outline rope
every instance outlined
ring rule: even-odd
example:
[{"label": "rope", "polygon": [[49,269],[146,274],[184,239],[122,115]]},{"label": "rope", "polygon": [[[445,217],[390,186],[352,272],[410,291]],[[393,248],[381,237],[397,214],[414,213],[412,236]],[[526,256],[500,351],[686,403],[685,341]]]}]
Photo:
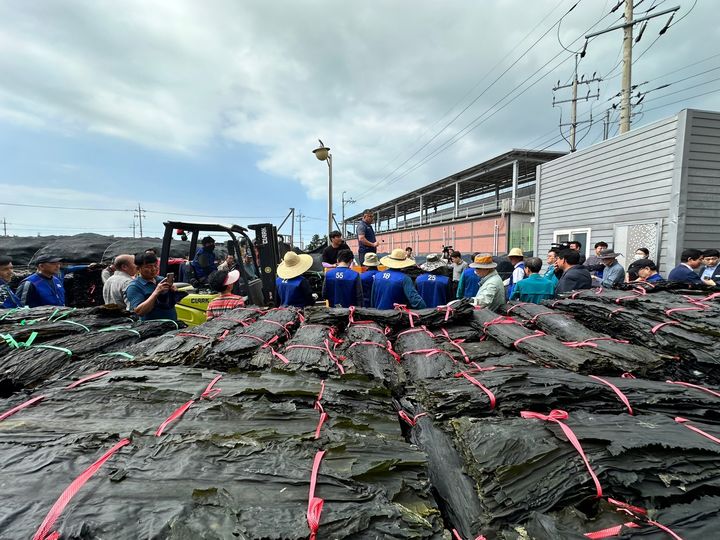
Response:
[{"label": "rope", "polygon": [[317,477],[322,459],[326,451],[321,450],[316,453],[312,468],[307,511],[306,515],[308,524],[310,531],[310,540],[316,540],[319,527],[322,510],[324,503],[323,499],[315,496]]},{"label": "rope", "polygon": [[589,377],[602,383],[606,385],[612,389],[626,407],[630,415],[634,415],[634,413],[627,397],[617,386],[602,378],[594,375],[590,375]]}]

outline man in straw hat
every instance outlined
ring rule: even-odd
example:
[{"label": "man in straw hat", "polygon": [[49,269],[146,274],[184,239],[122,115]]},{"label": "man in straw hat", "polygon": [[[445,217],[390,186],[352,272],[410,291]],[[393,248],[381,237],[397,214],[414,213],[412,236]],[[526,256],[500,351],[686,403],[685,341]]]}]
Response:
[{"label": "man in straw hat", "polygon": [[363,262],[362,260],[363,272],[360,276],[363,293],[363,307],[371,307],[371,294],[375,276],[378,272],[379,261],[376,253],[365,253]]},{"label": "man in straw hat", "polygon": [[416,285],[418,292],[425,302],[428,307],[436,307],[440,305],[446,305],[451,298],[452,282],[449,275],[451,271],[441,259],[439,254],[432,253],[428,255],[425,263],[419,267],[425,272],[416,278]]},{"label": "man in straw hat", "polygon": [[621,264],[617,261],[617,257],[621,254],[616,253],[611,249],[604,249],[596,256],[600,259],[604,266],[600,283],[603,288],[611,288],[625,281],[625,270]]},{"label": "man in straw hat", "polygon": [[[480,285],[480,277],[476,274],[475,269],[468,266],[460,275],[457,287],[457,291],[456,298],[473,298],[479,289]],[[473,256],[473,262],[477,262],[475,260],[479,253],[475,253]]]},{"label": "man in straw hat", "polygon": [[379,262],[388,268],[384,271],[376,274],[372,288],[371,299],[372,307],[379,309],[393,309],[395,304],[403,304],[413,308],[425,308],[426,304],[415,288],[411,278],[401,271],[416,265],[412,259],[408,259],[405,250],[399,248],[393,250],[390,255],[383,257]]},{"label": "man in straw hat", "polygon": [[352,262],[354,257],[350,249],[338,251],[336,261],[337,267],[327,271],[325,275],[325,279],[323,283],[323,297],[327,300],[330,307],[340,307],[363,306],[363,295],[362,286],[359,273],[349,267]]},{"label": "man in straw hat", "polygon": [[490,254],[481,254],[475,257],[475,261],[469,265],[481,279],[481,284],[477,293],[473,299],[473,303],[478,306],[486,307],[494,311],[505,304],[505,290],[502,278],[496,271],[497,263],[494,262]]},{"label": "man in straw hat", "polygon": [[525,277],[525,271],[524,254],[520,248],[512,248],[508,254],[508,258],[514,267],[512,274],[508,279],[504,281],[504,284],[507,288],[507,297],[510,298],[513,292],[515,284],[524,279]]},{"label": "man in straw hat", "polygon": [[276,284],[278,300],[281,306],[293,306],[301,308],[314,304],[314,300],[309,282],[302,275],[311,268],[313,264],[313,260],[311,256],[306,254],[297,254],[292,251],[288,251],[285,255],[282,262],[278,265]]}]

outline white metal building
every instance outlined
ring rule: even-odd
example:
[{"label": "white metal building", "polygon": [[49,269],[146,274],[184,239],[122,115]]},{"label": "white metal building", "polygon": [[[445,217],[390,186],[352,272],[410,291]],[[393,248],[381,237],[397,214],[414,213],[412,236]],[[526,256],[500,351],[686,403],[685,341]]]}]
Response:
[{"label": "white metal building", "polygon": [[[590,147],[538,166],[536,180],[535,238],[536,253],[543,257],[552,243],[576,239],[581,241],[588,256],[594,243],[603,240],[622,254],[632,256],[638,247],[647,247],[664,275],[678,263],[683,248],[720,248],[720,113],[687,109],[674,116],[642,127]],[[627,266],[625,258],[619,260]]]}]

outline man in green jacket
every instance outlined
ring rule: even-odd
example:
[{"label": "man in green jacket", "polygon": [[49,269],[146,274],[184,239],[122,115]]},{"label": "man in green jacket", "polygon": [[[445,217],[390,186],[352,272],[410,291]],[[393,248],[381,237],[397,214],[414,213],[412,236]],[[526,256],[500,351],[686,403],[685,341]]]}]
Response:
[{"label": "man in green jacket", "polygon": [[526,279],[521,280],[516,284],[510,299],[530,303],[539,304],[544,300],[554,297],[554,285],[552,281],[540,275],[540,271],[542,267],[542,260],[536,257],[532,257],[526,261],[525,267]]},{"label": "man in green jacket", "polygon": [[473,298],[474,305],[486,307],[492,310],[496,310],[500,307],[505,304],[505,289],[502,279],[495,269],[497,265],[489,254],[480,254],[475,257],[474,262],[470,264],[470,268],[475,269],[475,273],[481,278],[481,284],[477,293]]}]

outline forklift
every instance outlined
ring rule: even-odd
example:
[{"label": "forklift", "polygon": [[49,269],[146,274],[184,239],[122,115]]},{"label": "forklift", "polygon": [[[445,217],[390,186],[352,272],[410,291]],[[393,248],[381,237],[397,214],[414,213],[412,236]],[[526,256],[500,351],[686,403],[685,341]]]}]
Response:
[{"label": "forklift", "polygon": [[[229,225],[180,221],[166,221],[160,258],[160,276],[166,276],[168,272],[175,272],[177,290],[184,294],[176,303],[177,317],[189,326],[195,326],[206,321],[206,312],[209,302],[218,295],[196,280],[191,262],[198,248],[198,238],[208,233],[226,233],[229,239],[224,242],[229,255],[234,255],[241,277],[236,292],[247,297],[249,305],[261,307],[274,307],[276,303],[276,269],[281,259],[280,248],[276,227],[268,223],[249,225],[248,228],[233,224]],[[182,262],[172,261],[170,257],[171,245],[174,234],[184,241],[189,240],[187,256]],[[247,234],[254,231],[254,241]],[[250,267],[251,273],[246,266]]]}]

